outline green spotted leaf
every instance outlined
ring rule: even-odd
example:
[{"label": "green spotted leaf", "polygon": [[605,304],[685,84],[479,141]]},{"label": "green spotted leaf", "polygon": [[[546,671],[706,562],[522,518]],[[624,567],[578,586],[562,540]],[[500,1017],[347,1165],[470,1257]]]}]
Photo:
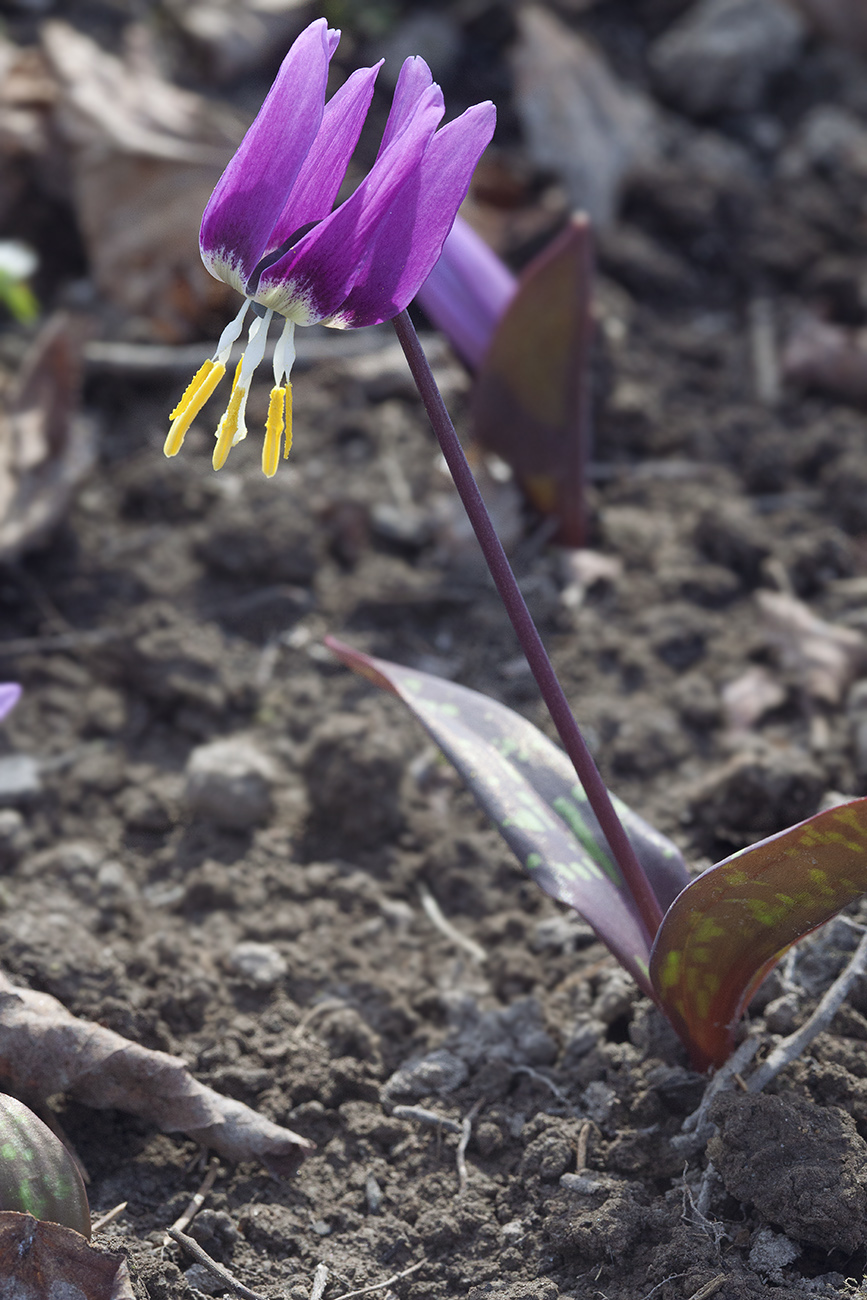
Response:
[{"label": "green spotted leaf", "polygon": [[651,977],[659,1004],[691,1051],[696,1066],[721,1065],[732,1051],[738,1019],[763,978],[791,945],[867,891],[867,799],[862,798],[829,810],[743,850],[712,867],[688,885],[667,911],[653,944]]},{"label": "green spotted leaf", "polygon": [[[404,701],[450,760],[531,876],[545,892],[579,911],[643,990],[652,996],[648,972],[649,946],[637,911],[567,756],[526,719],[486,696],[437,677],[368,656],[329,637],[327,645],[348,666]],[[678,848],[615,797],[615,807],[664,911],[689,880]]]},{"label": "green spotted leaf", "polygon": [[9,1095],[0,1094],[0,1209],[28,1214],[39,1220],[48,1220],[73,1229],[85,1237],[90,1237],[90,1217],[87,1197],[81,1175],[69,1152],[51,1130],[24,1104]]}]

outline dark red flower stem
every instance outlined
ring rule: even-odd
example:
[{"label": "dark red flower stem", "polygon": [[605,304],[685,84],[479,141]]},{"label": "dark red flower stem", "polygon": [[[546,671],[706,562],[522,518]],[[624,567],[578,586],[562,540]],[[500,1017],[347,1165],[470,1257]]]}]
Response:
[{"label": "dark red flower stem", "polygon": [[457,490],[476,535],[491,574],[558,733],[641,916],[651,942],[662,919],[662,910],[611,802],[610,796],[581,734],[492,523],[408,313],[404,309],[392,322]]}]

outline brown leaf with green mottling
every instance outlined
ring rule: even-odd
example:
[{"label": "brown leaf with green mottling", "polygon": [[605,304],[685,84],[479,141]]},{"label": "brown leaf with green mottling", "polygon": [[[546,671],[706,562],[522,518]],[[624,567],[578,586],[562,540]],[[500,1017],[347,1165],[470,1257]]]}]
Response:
[{"label": "brown leaf with green mottling", "polygon": [[739,852],[705,871],[678,896],[665,916],[655,939],[651,961],[651,977],[662,1009],[689,1047],[698,1068],[722,1064],[733,1049],[738,1019],[765,975],[793,943],[825,922],[867,890],[867,799],[862,798],[826,811]]},{"label": "brown leaf with green mottling", "polygon": [[[545,892],[578,910],[641,988],[652,997],[648,974],[649,946],[635,901],[629,893],[567,755],[526,719],[484,695],[434,676],[366,655],[330,637],[325,641],[346,665],[403,700],[448,757],[533,879]],[[615,797],[614,804],[663,910],[688,881],[685,865],[676,846]]]}]

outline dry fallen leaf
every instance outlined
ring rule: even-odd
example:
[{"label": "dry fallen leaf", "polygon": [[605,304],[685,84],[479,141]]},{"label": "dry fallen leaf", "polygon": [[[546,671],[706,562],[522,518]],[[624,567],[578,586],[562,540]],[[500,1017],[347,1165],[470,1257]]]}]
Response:
[{"label": "dry fallen leaf", "polygon": [[847,401],[859,404],[867,403],[867,332],[848,330],[823,320],[818,316],[804,314],[797,322],[786,344],[783,356],[783,370],[785,378],[798,387],[823,391]]},{"label": "dry fallen leaf", "polygon": [[867,10],[863,0],[790,0],[819,33],[861,54],[867,54]]},{"label": "dry fallen leaf", "polygon": [[811,699],[838,706],[849,686],[864,666],[867,648],[861,635],[855,630],[835,625],[819,618],[801,601],[785,593],[760,590],[757,594],[757,601],[772,643],[776,649],[783,669],[792,673]]},{"label": "dry fallen leaf", "polygon": [[649,100],[621,84],[600,55],[542,6],[530,6],[518,12],[519,38],[513,57],[516,105],[531,158],[541,168],[551,170],[563,179],[571,207],[585,211],[595,226],[608,225],[616,215],[620,190],[628,171],[638,162],[646,163],[655,149],[654,112]]},{"label": "dry fallen leaf", "polygon": [[304,1153],[316,1145],[298,1134],[276,1124],[239,1102],[225,1097],[195,1080],[182,1060],[163,1052],[147,1049],[94,1022],[75,1018],[54,996],[15,986],[0,974],[0,1076],[14,1092],[44,1097],[63,1092],[85,1105],[99,1109],[116,1108],[141,1117],[168,1132],[181,1132],[231,1161],[259,1160],[277,1177],[293,1173]]},{"label": "dry fallen leaf", "polygon": [[724,716],[729,731],[737,735],[749,732],[761,718],[773,709],[778,707],[786,700],[786,689],[764,666],[757,665],[748,669],[738,677],[722,688],[721,695]]},{"label": "dry fallen leaf", "polygon": [[111,1253],[90,1245],[81,1234],[69,1228],[13,1211],[2,1211],[0,1215],[0,1300],[135,1300],[125,1260],[122,1255]]},{"label": "dry fallen leaf", "polygon": [[91,427],[78,416],[82,345],[81,330],[67,316],[56,315],[43,328],[23,362],[20,374],[7,400],[0,404],[0,561],[7,562],[43,542],[65,515],[74,489],[93,462]]},{"label": "dry fallen leaf", "polygon": [[217,106],[162,79],[154,66],[144,29],[132,28],[125,59],[108,53],[79,31],[59,20],[45,23],[41,33],[48,62],[59,86],[54,123],[70,154],[73,197],[94,280],[100,292],[126,315],[143,318],[153,333],[168,341],[180,341],[199,330],[206,315],[226,301],[227,288],[208,275],[201,263],[198,248],[198,226],[207,198],[243,134],[243,125]]}]

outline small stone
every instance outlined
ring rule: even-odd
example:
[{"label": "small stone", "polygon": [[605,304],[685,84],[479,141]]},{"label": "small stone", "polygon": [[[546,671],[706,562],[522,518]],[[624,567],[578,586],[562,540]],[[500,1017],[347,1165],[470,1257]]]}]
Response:
[{"label": "small stone", "polygon": [[799,1009],[798,999],[789,993],[771,1000],[765,1009],[764,1015],[767,1028],[775,1034],[788,1035],[793,1032],[797,1024],[797,1013]]},{"label": "small stone", "polygon": [[402,1065],[383,1085],[383,1096],[388,1100],[401,1099],[418,1100],[433,1093],[442,1094],[450,1092],[461,1086],[468,1078],[468,1067],[461,1058],[444,1049],[438,1049],[419,1060]]},{"label": "small stone", "polygon": [[226,829],[247,830],[266,821],[272,810],[271,789],[277,773],[269,757],[250,741],[240,736],[207,743],[194,749],[187,763],[186,799],[189,810],[195,815]]},{"label": "small stone", "polygon": [[617,1098],[615,1091],[606,1083],[599,1081],[592,1081],[585,1090],[583,1100],[587,1117],[599,1125],[605,1124],[608,1120]]},{"label": "small stone", "polygon": [[28,802],[38,796],[42,790],[40,767],[36,759],[31,756],[23,754],[13,754],[0,757],[0,806],[4,807]]},{"label": "small stone", "polygon": [[284,978],[288,972],[287,962],[273,946],[252,941],[241,942],[233,948],[226,958],[226,967],[234,974],[256,987],[264,990],[272,988]]},{"label": "small stone", "polygon": [[226,1290],[225,1284],[214,1272],[203,1265],[196,1263],[184,1271],[184,1277],[188,1285],[195,1291],[207,1296],[215,1296]]},{"label": "small stone", "polygon": [[749,1262],[752,1268],[778,1285],[783,1283],[782,1269],[793,1262],[801,1253],[801,1247],[784,1235],[766,1227],[758,1230],[752,1238],[749,1255]]},{"label": "small stone", "polygon": [[577,1021],[565,1045],[562,1065],[565,1070],[573,1067],[601,1042],[605,1040],[606,1034],[606,1024],[599,1019],[584,1019]]},{"label": "small stone", "polygon": [[759,105],[769,80],[793,64],[805,34],[805,23],[785,0],[700,0],[651,47],[650,62],[662,93],[687,112],[699,116],[721,112],[749,112]]}]

